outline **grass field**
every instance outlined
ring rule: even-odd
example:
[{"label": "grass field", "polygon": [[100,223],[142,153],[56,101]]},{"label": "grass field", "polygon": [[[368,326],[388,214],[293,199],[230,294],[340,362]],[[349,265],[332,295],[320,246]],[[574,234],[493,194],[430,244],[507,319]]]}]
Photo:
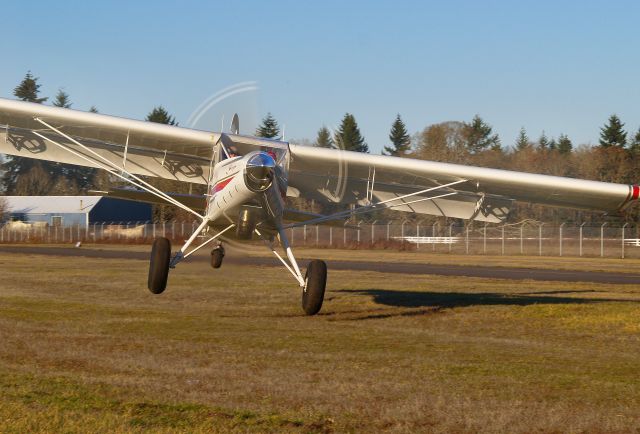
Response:
[{"label": "grass field", "polygon": [[[303,317],[299,293],[288,274],[277,268],[227,265],[216,271],[201,264],[185,262],[171,274],[168,291],[157,297],[145,291],[147,261],[0,254],[0,432],[253,432],[479,432],[638,432],[640,421],[640,288],[632,285],[542,282],[330,271],[327,296],[320,316]],[[560,269],[581,268],[585,263],[554,258]],[[508,258],[512,266],[528,266],[539,258]],[[486,264],[486,257],[467,257],[468,263]],[[357,252],[357,259],[368,259],[365,252]],[[623,263],[637,269],[640,261]],[[390,255],[395,261],[407,254]],[[386,253],[373,252],[371,260]]]}]

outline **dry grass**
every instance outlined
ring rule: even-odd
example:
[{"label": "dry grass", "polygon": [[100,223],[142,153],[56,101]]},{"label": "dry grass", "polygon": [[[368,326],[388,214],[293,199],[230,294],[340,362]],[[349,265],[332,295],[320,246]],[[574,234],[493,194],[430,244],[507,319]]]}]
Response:
[{"label": "dry grass", "polygon": [[[384,251],[325,249],[303,248],[297,248],[295,252],[309,258],[327,258],[335,260],[416,263],[492,266],[523,268],[598,271],[625,273],[640,273],[640,259],[626,259],[582,257],[527,256],[513,255],[474,255],[439,253],[433,253],[426,249],[415,251],[400,251],[394,250]],[[262,249],[254,254],[262,255]]]},{"label": "dry grass", "polygon": [[354,431],[429,432],[632,432],[640,429],[640,288],[634,286],[517,281],[429,276],[410,276],[342,271],[330,273],[329,288],[321,316],[302,317],[298,292],[290,277],[274,267],[254,268],[228,265],[217,271],[187,261],[171,274],[169,290],[159,297],[144,291],[147,262],[1,254],[3,276],[0,287],[0,432],[106,431],[139,432],[273,431],[336,432]]}]

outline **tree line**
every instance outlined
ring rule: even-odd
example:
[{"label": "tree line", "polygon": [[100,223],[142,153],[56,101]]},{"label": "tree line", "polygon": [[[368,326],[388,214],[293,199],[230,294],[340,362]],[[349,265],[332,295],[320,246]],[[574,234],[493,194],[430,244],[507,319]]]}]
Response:
[{"label": "tree line", "polygon": [[[637,183],[640,166],[640,128],[632,133],[627,132],[624,124],[616,114],[612,114],[601,128],[598,146],[575,145],[565,133],[556,138],[547,136],[544,130],[536,140],[531,139],[523,126],[512,146],[504,146],[500,137],[493,131],[493,127],[478,115],[467,121],[449,121],[430,125],[411,135],[399,113],[390,124],[389,141],[383,148],[383,155],[471,165],[629,184]],[[116,183],[106,172],[94,169],[17,157],[6,157],[3,165],[2,184],[6,195],[72,195],[85,193],[90,189],[103,190]],[[320,127],[313,142],[304,139],[291,141],[326,148],[335,148],[368,153],[369,147],[353,114],[348,112],[343,117],[338,128],[332,132],[325,126]],[[585,220],[601,218],[600,214],[553,209],[520,203],[512,213],[511,220],[532,218],[543,220]],[[14,96],[21,100],[44,104],[49,98],[40,96],[40,84],[30,71],[14,90]],[[281,129],[273,114],[267,113],[254,133],[257,137],[281,138]],[[162,106],[156,106],[146,116],[146,121],[177,125],[176,119]],[[161,221],[188,217],[171,206],[154,207],[154,220]],[[174,181],[149,178],[159,188],[175,192],[193,192],[193,187]],[[72,108],[71,96],[61,87],[53,100],[53,106]],[[628,219],[637,221],[640,213],[637,206],[626,215]],[[99,112],[93,105],[88,111]]]}]

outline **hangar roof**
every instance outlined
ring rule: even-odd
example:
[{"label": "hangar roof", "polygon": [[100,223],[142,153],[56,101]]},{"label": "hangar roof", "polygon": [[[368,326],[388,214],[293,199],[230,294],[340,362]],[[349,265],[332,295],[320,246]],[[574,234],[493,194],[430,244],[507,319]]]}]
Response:
[{"label": "hangar roof", "polygon": [[89,213],[102,198],[102,196],[4,196],[7,204],[7,212],[12,213],[37,214],[47,214],[54,213],[58,214],[79,213]]}]

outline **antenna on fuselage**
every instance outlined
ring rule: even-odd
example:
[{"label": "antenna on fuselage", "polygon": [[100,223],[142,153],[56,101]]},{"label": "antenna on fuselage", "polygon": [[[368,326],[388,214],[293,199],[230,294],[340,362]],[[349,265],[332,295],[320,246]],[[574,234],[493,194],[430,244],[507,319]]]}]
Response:
[{"label": "antenna on fuselage", "polygon": [[231,134],[235,134],[238,135],[239,133],[239,117],[237,113],[235,113],[232,119],[231,126],[231,131],[230,129]]}]

